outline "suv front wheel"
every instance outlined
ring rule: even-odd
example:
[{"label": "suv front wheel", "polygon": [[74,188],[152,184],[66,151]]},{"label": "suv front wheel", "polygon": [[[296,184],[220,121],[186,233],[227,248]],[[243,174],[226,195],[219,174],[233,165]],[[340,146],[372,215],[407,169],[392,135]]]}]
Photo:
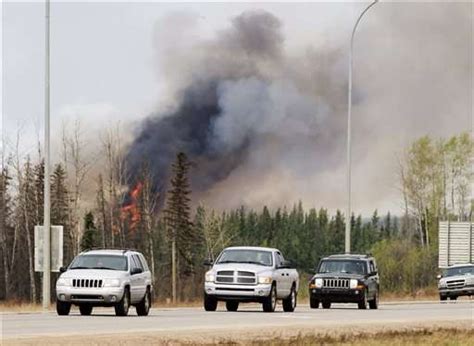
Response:
[{"label": "suv front wheel", "polygon": [[367,309],[367,302],[368,304],[367,297],[367,291],[365,290],[363,294],[363,296],[359,302],[358,304],[358,308],[361,309]]},{"label": "suv front wheel", "polygon": [[378,309],[379,301],[379,294],[378,289],[375,293],[373,300],[369,301],[369,305],[370,309]]},{"label": "suv front wheel", "polygon": [[147,290],[144,296],[144,297],[140,303],[136,305],[136,311],[138,316],[147,316],[149,313],[151,305],[151,296],[150,291],[147,287]]},{"label": "suv front wheel", "polygon": [[71,307],[71,304],[67,302],[64,302],[57,300],[56,305],[57,314],[62,316],[63,315],[68,315],[70,311]]},{"label": "suv front wheel", "polygon": [[130,304],[130,295],[129,290],[130,289],[126,288],[125,289],[122,299],[119,303],[115,305],[115,312],[117,316],[127,316],[129,310]]}]

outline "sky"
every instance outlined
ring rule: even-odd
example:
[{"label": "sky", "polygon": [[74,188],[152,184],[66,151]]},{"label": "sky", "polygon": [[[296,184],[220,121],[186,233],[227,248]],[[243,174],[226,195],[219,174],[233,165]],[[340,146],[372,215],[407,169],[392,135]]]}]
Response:
[{"label": "sky", "polygon": [[[285,54],[295,63],[299,61],[310,69],[323,63],[318,59],[328,51],[339,51],[333,67],[337,72],[329,75],[330,82],[339,85],[343,91],[346,85],[348,40],[354,22],[366,3],[354,2],[276,3],[209,3],[51,2],[51,117],[54,155],[58,156],[61,125],[80,119],[92,152],[97,145],[101,132],[118,120],[125,125],[127,138],[133,139],[143,120],[173,103],[173,92],[167,67],[168,60],[184,47],[186,54],[193,55],[194,42],[207,42],[227,28],[232,19],[246,11],[263,10],[278,18],[282,24]],[[468,2],[401,2],[378,3],[365,17],[357,32],[354,53],[353,202],[355,212],[370,213],[373,209],[399,211],[401,204],[397,178],[397,157],[410,142],[423,135],[445,137],[471,130],[473,110],[472,101],[473,59],[472,4]],[[42,135],[44,99],[44,4],[40,2],[2,2],[2,136],[7,150],[11,150],[17,131],[21,132],[21,152],[36,155],[36,142]],[[217,185],[202,198],[211,204],[230,207],[243,203],[252,206],[291,204],[300,199],[308,206],[344,209],[345,204],[344,135],[346,101],[342,94],[333,100],[320,102],[338,103],[333,115],[340,129],[327,158],[321,155],[314,158],[322,162],[316,166],[306,166],[296,159],[293,170],[286,170],[278,165],[270,165],[276,171],[259,176],[260,182],[245,182],[249,168]],[[173,42],[172,38],[180,31],[186,32],[185,40]],[[315,81],[315,88],[325,88],[324,82]],[[326,158],[330,169],[323,169]],[[246,196],[238,196],[240,190]]]}]

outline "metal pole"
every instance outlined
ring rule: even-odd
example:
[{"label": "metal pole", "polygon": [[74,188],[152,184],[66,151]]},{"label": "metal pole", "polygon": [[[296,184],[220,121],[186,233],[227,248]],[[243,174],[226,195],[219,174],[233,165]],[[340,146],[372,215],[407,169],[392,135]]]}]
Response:
[{"label": "metal pole", "polygon": [[345,250],[346,254],[351,252],[351,217],[352,213],[351,202],[351,155],[351,138],[352,104],[352,79],[353,57],[353,43],[356,30],[359,23],[366,12],[374,5],[379,1],[375,0],[368,6],[362,12],[358,18],[353,28],[350,42],[349,63],[348,90],[348,112],[347,135],[347,205],[346,214],[345,237]]},{"label": "metal pole", "polygon": [[44,170],[44,231],[43,268],[43,281],[42,304],[44,309],[48,309],[50,305],[50,299],[51,289],[50,284],[51,246],[50,203],[50,41],[50,0],[46,0],[45,29],[45,52],[46,56],[45,61],[45,100],[44,135],[44,151],[45,155]]}]

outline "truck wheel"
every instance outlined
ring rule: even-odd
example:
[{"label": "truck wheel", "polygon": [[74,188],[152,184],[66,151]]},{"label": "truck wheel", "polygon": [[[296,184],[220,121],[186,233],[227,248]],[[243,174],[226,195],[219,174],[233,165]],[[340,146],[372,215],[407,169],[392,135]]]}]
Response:
[{"label": "truck wheel", "polygon": [[331,306],[331,302],[325,301],[323,301],[322,304],[323,309],[330,309]]},{"label": "truck wheel", "polygon": [[88,304],[82,304],[79,306],[80,314],[84,316],[87,316],[91,315],[93,308],[93,306]]},{"label": "truck wheel", "polygon": [[440,295],[440,300],[442,301],[446,301],[447,300],[447,296],[443,295]]},{"label": "truck wheel", "polygon": [[295,309],[297,304],[297,294],[295,290],[295,289],[294,285],[291,290],[290,294],[287,298],[283,300],[283,310],[286,312],[294,312]]},{"label": "truck wheel", "polygon": [[117,316],[127,316],[129,310],[130,304],[130,295],[129,290],[130,289],[126,288],[123,295],[122,299],[119,303],[115,305],[115,312]]},{"label": "truck wheel", "polygon": [[319,307],[319,303],[321,303],[317,300],[313,298],[310,298],[310,308],[313,309],[318,309]]},{"label": "truck wheel", "polygon": [[271,288],[271,290],[269,296],[264,298],[262,306],[264,312],[274,312],[276,307],[277,299],[276,287],[274,283]]},{"label": "truck wheel", "polygon": [[369,300],[369,305],[370,309],[378,309],[379,301],[379,295],[378,291],[376,291],[374,297],[370,302]]},{"label": "truck wheel", "polygon": [[457,296],[452,296],[451,295],[450,300],[457,300]]},{"label": "truck wheel", "polygon": [[138,316],[147,316],[149,313],[151,305],[151,295],[149,290],[147,287],[147,290],[144,296],[144,297],[139,304],[136,305],[136,311]]},{"label": "truck wheel", "polygon": [[226,303],[226,307],[227,311],[236,311],[238,310],[239,302],[237,301],[227,301]]},{"label": "truck wheel", "polygon": [[360,302],[359,300],[358,307],[360,309],[367,309],[367,291],[366,292],[365,290],[362,298]]},{"label": "truck wheel", "polygon": [[216,311],[218,303],[217,299],[214,297],[210,296],[205,293],[204,296],[204,305],[205,311]]},{"label": "truck wheel", "polygon": [[56,302],[56,308],[57,314],[62,316],[64,315],[68,315],[70,311],[71,307],[71,304],[67,302],[63,302],[58,300]]}]

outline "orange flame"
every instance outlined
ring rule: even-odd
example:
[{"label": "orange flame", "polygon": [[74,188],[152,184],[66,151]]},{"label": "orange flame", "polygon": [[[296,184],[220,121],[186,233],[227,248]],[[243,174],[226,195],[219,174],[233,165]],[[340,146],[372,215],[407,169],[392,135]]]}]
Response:
[{"label": "orange flame", "polygon": [[143,187],[143,183],[138,182],[130,194],[131,199],[131,203],[121,208],[121,216],[123,220],[129,217],[130,223],[130,230],[134,231],[138,223],[141,219],[141,215],[138,206],[138,199],[140,195],[141,191]]}]

